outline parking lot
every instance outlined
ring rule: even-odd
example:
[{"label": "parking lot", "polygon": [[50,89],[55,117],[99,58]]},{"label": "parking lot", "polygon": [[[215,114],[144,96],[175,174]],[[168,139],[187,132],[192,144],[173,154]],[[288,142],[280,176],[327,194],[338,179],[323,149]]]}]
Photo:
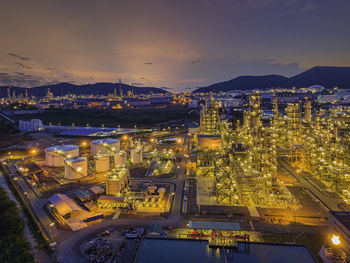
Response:
[{"label": "parking lot", "polygon": [[82,244],[80,246],[80,251],[82,255],[86,258],[86,262],[97,263],[101,262],[112,263],[132,263],[137,252],[141,239],[143,236],[145,231],[144,228],[132,228],[134,227],[117,228],[112,226],[98,233]]}]

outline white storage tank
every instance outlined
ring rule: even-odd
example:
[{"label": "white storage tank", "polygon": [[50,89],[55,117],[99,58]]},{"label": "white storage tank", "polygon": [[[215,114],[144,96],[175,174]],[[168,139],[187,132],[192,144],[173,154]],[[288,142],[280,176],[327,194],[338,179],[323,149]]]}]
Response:
[{"label": "white storage tank", "polygon": [[130,150],[130,158],[132,163],[135,164],[142,163],[143,159],[142,150],[138,148],[134,148]]},{"label": "white storage tank", "polygon": [[76,145],[58,145],[60,146],[55,146],[49,147],[45,149],[45,162],[46,166],[53,167],[63,167],[64,165],[64,159],[79,156],[79,147]]},{"label": "white storage tank", "polygon": [[115,167],[122,167],[126,165],[126,153],[123,151],[118,151],[120,152],[115,152],[114,155],[114,163]]},{"label": "white storage tank", "polygon": [[110,159],[109,155],[97,155],[95,158],[95,164],[96,172],[98,173],[102,172],[106,172],[110,170]]},{"label": "white storage tank", "polygon": [[120,141],[117,139],[98,139],[100,140],[95,140],[91,142],[91,155],[94,156],[98,155],[99,154],[107,154],[112,155],[114,152],[119,151],[120,151]]},{"label": "white storage tank", "polygon": [[84,157],[72,157],[74,158],[69,158],[64,160],[65,174],[65,178],[68,179],[79,179],[79,178],[87,176],[87,159]]}]

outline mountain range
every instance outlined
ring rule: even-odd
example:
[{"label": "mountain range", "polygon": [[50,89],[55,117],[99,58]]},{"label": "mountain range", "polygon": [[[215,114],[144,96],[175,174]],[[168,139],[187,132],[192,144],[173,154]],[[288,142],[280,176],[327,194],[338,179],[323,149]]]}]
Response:
[{"label": "mountain range", "polygon": [[[242,90],[280,88],[290,88],[294,87],[299,88],[308,87],[312,85],[320,85],[326,88],[332,88],[336,86],[342,89],[350,89],[350,67],[332,67],[321,66],[314,67],[302,73],[292,77],[287,77],[279,75],[249,76],[242,76],[226,81],[195,89],[192,93],[207,92],[214,92],[236,90]],[[134,94],[167,93],[166,88],[162,88],[133,86],[122,83],[100,83],[79,85],[68,83],[58,83],[58,84],[39,86],[30,88],[16,87],[11,87],[11,97],[14,89],[16,95],[25,94],[26,89],[29,96],[42,97],[46,95],[48,88],[52,92],[54,96],[62,96],[69,94],[82,95],[104,95],[113,94],[115,89],[118,96],[120,85],[124,94],[132,90]],[[7,90],[8,86],[0,86],[0,97],[7,97]]]},{"label": "mountain range", "polygon": [[[116,94],[119,95],[119,90],[121,85],[123,94],[127,94],[128,91],[131,91],[135,94],[163,93],[168,93],[165,89],[150,87],[140,87],[132,86],[122,83],[103,83],[87,84],[79,85],[68,83],[58,83],[58,84],[39,86],[30,88],[16,87],[11,87],[11,96],[14,89],[17,97],[20,94],[25,94],[26,89],[28,96],[42,97],[46,95],[48,88],[52,92],[54,96],[63,96],[68,94],[85,95],[103,95],[114,94],[114,90],[116,90]],[[7,90],[8,86],[0,86],[0,97],[7,97]]]},{"label": "mountain range", "polygon": [[326,88],[332,88],[336,86],[342,89],[350,89],[350,67],[325,67],[317,66],[319,67],[314,67],[293,77],[286,77],[279,75],[249,76],[242,76],[226,81],[203,87],[200,87],[193,91],[193,93],[206,92],[214,91],[215,92],[223,91],[224,92],[232,90],[242,90],[261,89],[261,90],[273,88],[293,88],[291,87],[301,88],[308,87],[312,85],[320,85]]}]

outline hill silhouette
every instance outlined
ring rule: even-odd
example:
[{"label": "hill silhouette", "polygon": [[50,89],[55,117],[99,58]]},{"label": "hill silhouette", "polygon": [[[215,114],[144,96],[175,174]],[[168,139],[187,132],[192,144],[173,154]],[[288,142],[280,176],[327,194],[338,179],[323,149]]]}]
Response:
[{"label": "hill silhouette", "polygon": [[350,67],[324,67],[318,66],[305,71],[305,72],[289,78],[279,75],[249,76],[242,76],[232,79],[231,80],[213,84],[205,87],[201,87],[193,91],[194,93],[203,92],[212,92],[236,90],[264,89],[277,88],[289,88],[293,87],[300,88],[307,87],[313,85],[321,85],[327,88],[332,88],[336,86],[343,89],[350,89]]},{"label": "hill silhouette", "polygon": [[[133,91],[135,95],[136,94],[162,93],[167,93],[165,89],[150,87],[140,87],[132,86],[122,83],[103,83],[87,84],[79,85],[68,83],[59,83],[57,84],[40,86],[29,88],[16,87],[12,87],[11,92],[11,96],[14,89],[16,94],[16,95],[25,94],[25,90],[27,90],[28,96],[32,95],[38,97],[42,97],[46,95],[48,89],[56,96],[63,96],[69,94],[82,95],[103,95],[114,94],[114,88],[118,96],[119,94],[119,86],[120,84],[124,95],[129,91]],[[8,86],[0,86],[0,97],[3,97],[7,96],[7,90]]]}]

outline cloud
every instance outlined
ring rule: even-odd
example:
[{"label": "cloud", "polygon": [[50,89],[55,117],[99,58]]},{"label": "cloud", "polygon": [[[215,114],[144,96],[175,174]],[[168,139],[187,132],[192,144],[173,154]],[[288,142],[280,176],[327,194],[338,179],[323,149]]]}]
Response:
[{"label": "cloud", "polygon": [[191,60],[190,63],[193,64],[199,63],[202,61],[199,59],[195,59],[197,60]]},{"label": "cloud", "polygon": [[15,64],[22,68],[18,69],[0,71],[0,85],[11,85],[23,87],[30,87],[50,84],[54,84],[62,82],[67,82],[75,84],[82,84],[95,82],[93,78],[89,76],[89,77],[82,76],[78,74],[74,74],[66,71],[57,69],[53,67],[36,67],[31,67],[19,62]]},{"label": "cloud", "polygon": [[25,69],[31,69],[31,67],[20,62],[16,62],[14,63]]},{"label": "cloud", "polygon": [[145,62],[144,65],[152,65],[154,63],[150,62]]},{"label": "cloud", "polygon": [[24,61],[29,60],[32,58],[22,56],[11,52],[10,52],[7,54],[17,59],[23,60]]},{"label": "cloud", "polygon": [[12,73],[0,73],[0,85],[7,85],[5,86],[12,85],[26,87],[30,86],[30,87],[42,85],[44,83],[44,79],[42,77],[38,76],[34,76],[20,72],[16,72]]}]

